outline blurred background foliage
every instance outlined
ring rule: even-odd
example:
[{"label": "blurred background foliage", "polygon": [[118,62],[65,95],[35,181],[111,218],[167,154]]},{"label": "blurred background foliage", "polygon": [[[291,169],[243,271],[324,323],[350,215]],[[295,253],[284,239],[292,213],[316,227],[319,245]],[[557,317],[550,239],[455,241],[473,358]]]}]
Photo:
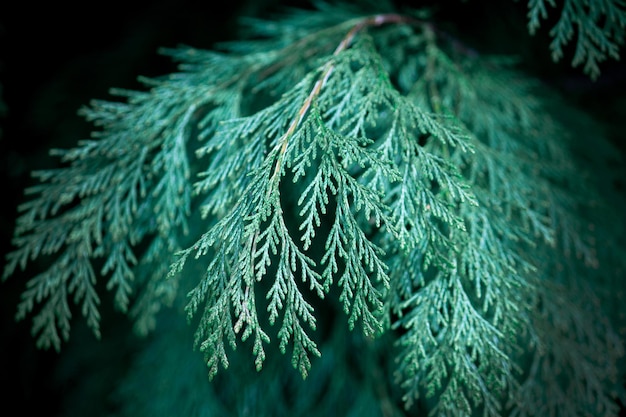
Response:
[{"label": "blurred background foliage", "polygon": [[[2,254],[9,250],[17,205],[23,200],[22,190],[30,183],[29,172],[34,169],[49,167],[55,162],[46,155],[50,147],[68,147],[88,136],[92,127],[75,113],[92,98],[107,99],[110,87],[140,88],[136,76],[159,76],[176,70],[171,61],[157,53],[158,48],[184,44],[199,48],[210,48],[217,42],[234,38],[236,34],[236,19],[242,15],[262,16],[280,6],[311,6],[305,0],[232,0],[220,3],[164,0],[127,2],[112,0],[83,7],[60,3],[3,2],[0,6],[0,79],[2,104],[0,115],[0,170],[3,183],[0,225]],[[95,417],[116,411],[114,397],[116,380],[131,366],[131,357],[147,342],[133,335],[127,317],[111,310],[110,295],[102,288],[102,341],[97,341],[81,320],[75,320],[70,341],[60,353],[36,350],[28,322],[15,323],[13,319],[24,281],[14,276],[0,287],[0,383],[4,410],[18,410],[22,416],[45,410],[45,416],[70,415]],[[569,112],[558,115],[568,125],[581,127],[580,114],[586,113],[595,119],[606,135],[623,154],[626,150],[626,62],[606,61],[602,66],[602,76],[595,82],[570,65],[571,53],[556,64],[550,58],[548,31],[553,20],[546,21],[534,37],[527,32],[526,1],[451,0],[429,1],[406,0],[393,2],[400,7],[432,7],[438,25],[481,54],[508,54],[520,57],[520,68],[560,92],[566,102],[582,113]],[[626,195],[625,178],[615,172],[623,172],[619,156],[608,158],[606,187],[621,199]]]}]

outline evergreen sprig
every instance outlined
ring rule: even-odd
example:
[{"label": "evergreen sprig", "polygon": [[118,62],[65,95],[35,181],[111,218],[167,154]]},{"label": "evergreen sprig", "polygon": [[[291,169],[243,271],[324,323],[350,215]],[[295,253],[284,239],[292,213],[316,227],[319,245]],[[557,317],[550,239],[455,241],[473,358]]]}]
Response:
[{"label": "evergreen sprig", "polygon": [[[601,73],[599,64],[608,58],[619,59],[619,51],[624,41],[624,30],[626,26],[626,8],[624,2],[620,0],[604,0],[600,1],[578,0],[565,0],[562,5],[559,5],[560,15],[556,23],[551,29],[549,33],[553,39],[550,45],[553,60],[557,61],[564,56],[564,47],[570,43],[575,35],[574,55],[572,59],[572,65],[577,66],[583,64],[583,71],[593,78],[597,78]],[[548,7],[557,7],[555,0],[528,0],[528,28],[531,34],[535,33],[541,25],[541,21],[548,18]]]},{"label": "evergreen sprig", "polygon": [[[154,328],[160,306],[173,304],[180,285],[189,288],[185,309],[189,321],[197,320],[195,343],[204,354],[211,378],[230,365],[235,349],[241,344],[251,347],[256,369],[276,367],[269,349],[274,338],[302,376],[317,375],[314,363],[328,345],[317,330],[320,319],[336,307],[346,315],[347,331],[360,327],[368,353],[377,339],[393,338],[394,376],[406,411],[418,401],[434,415],[586,415],[592,409],[606,416],[617,413],[613,396],[622,346],[608,310],[603,309],[605,283],[617,280],[595,278],[620,272],[595,246],[599,235],[620,241],[602,219],[609,215],[587,177],[583,176],[563,127],[550,117],[538,84],[516,72],[507,58],[477,56],[417,13],[411,16],[390,11],[367,15],[349,7],[320,4],[318,11],[295,12],[279,22],[251,20],[247,28],[258,40],[225,43],[221,53],[185,48],[165,51],[180,63],[180,73],[146,82],[147,92],[115,91],[121,101],[95,101],[81,113],[101,129],[74,149],[54,151],[64,166],[34,173],[40,183],[29,190],[36,197],[23,205],[16,229],[15,250],[8,255],[4,278],[39,258],[52,259],[48,268],[29,281],[17,314],[21,319],[39,306],[32,326],[41,346],[58,348],[69,335],[71,295],[94,332],[99,335],[98,280],[103,276],[118,308],[131,311],[142,334]],[[532,29],[545,7],[542,2],[530,2]],[[586,68],[594,74],[599,56],[591,54]],[[607,51],[621,23],[607,31]]]}]

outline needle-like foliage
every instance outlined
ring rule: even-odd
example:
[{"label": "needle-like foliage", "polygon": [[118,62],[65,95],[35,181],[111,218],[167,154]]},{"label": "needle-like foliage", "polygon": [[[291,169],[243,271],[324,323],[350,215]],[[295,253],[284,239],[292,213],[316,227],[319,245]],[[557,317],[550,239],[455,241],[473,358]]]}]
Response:
[{"label": "needle-like foliage", "polygon": [[[34,311],[33,330],[40,346],[57,348],[69,337],[72,297],[95,334],[99,334],[98,282],[104,278],[121,311],[130,311],[141,334],[155,329],[158,310],[176,302],[179,286],[187,290],[184,311],[195,328],[195,345],[203,352],[211,379],[222,378],[223,369],[247,360],[239,346],[249,347],[256,370],[273,376],[252,378],[247,392],[264,389],[270,397],[250,401],[269,415],[325,415],[342,401],[332,387],[350,392],[352,407],[338,408],[361,415],[397,415],[423,408],[434,416],[616,416],[622,346],[614,310],[624,266],[619,221],[576,153],[576,140],[551,112],[553,100],[540,84],[516,72],[512,60],[480,56],[428,21],[427,13],[400,14],[390,9],[371,14],[342,5],[320,4],[317,10],[291,12],[275,21],[248,20],[246,28],[255,39],[226,43],[219,52],[185,48],[164,51],[180,63],[180,73],[146,81],[147,92],[115,91],[120,101],[95,101],[81,113],[101,129],[74,149],[53,151],[63,161],[61,168],[35,172],[39,183],[28,191],[35,197],[22,205],[14,242],[17,249],[8,255],[5,278],[41,257],[49,266],[29,281],[18,309],[18,319]],[[622,37],[624,12],[610,0],[592,8],[567,0],[552,48],[558,56],[576,15],[582,32],[575,60],[586,60],[585,69],[595,76],[602,56],[591,52],[597,47],[614,57],[614,43]],[[292,373],[281,374],[276,346],[302,376],[317,380],[318,404],[296,388]],[[207,398],[192,396],[196,409],[223,410],[219,397],[233,403],[232,386],[223,380]],[[142,397],[134,408],[153,415],[178,408],[167,401],[155,408]],[[543,2],[529,2],[532,30],[546,13]],[[608,15],[606,37],[592,36],[598,14]],[[157,355],[169,355],[162,335],[154,347]],[[120,395],[125,396],[140,384],[131,377]],[[368,406],[367,392],[376,392],[379,408]],[[363,392],[355,387],[359,380],[352,367],[364,372]],[[279,399],[286,390],[298,396],[288,402]],[[167,391],[146,393],[146,398],[162,398]]]},{"label": "needle-like foliage", "polygon": [[[552,40],[550,47],[553,60],[560,60],[564,55],[564,49],[575,37],[574,55],[572,59],[572,65],[576,66],[582,64],[584,72],[596,79],[601,73],[599,64],[608,58],[619,59],[619,51],[624,42],[624,30],[626,26],[626,4],[621,0],[566,0],[558,5],[558,18],[549,33]],[[553,0],[528,0],[528,28],[531,33],[535,33],[541,25],[541,21],[548,18],[550,8],[557,8],[557,3]]]}]

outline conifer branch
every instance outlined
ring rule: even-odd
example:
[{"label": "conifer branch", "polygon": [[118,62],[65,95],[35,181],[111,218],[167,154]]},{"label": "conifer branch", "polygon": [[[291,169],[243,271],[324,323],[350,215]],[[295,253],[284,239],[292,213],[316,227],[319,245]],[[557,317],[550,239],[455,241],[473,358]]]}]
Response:
[{"label": "conifer branch", "polygon": [[[158,80],[145,80],[147,92],[117,91],[119,102],[95,101],[81,113],[102,129],[74,149],[55,151],[65,165],[57,170],[38,171],[32,199],[23,205],[3,278],[29,267],[32,260],[50,258],[49,268],[29,280],[18,308],[18,319],[31,314],[39,346],[58,348],[69,337],[72,295],[95,334],[100,336],[97,284],[103,276],[118,308],[134,317],[136,329],[161,341],[163,331],[156,313],[174,304],[196,325],[193,339],[213,380],[210,411],[221,412],[218,399],[239,391],[218,375],[223,367],[238,372],[251,352],[257,374],[245,374],[272,400],[292,389],[300,396],[286,406],[295,414],[308,415],[312,408],[334,402],[348,383],[351,402],[345,414],[372,410],[409,415],[417,404],[435,415],[531,416],[534,410],[553,415],[585,415],[590,409],[615,417],[612,396],[624,348],[606,305],[617,305],[610,296],[621,271],[614,260],[624,251],[605,205],[588,203],[602,200],[582,170],[565,129],[550,114],[544,86],[516,72],[509,60],[479,55],[429,21],[388,10],[367,12],[321,3],[319,11],[293,12],[282,20],[249,22],[255,41],[228,42],[221,53],[182,48],[166,52],[180,62],[180,72]],[[599,52],[613,55],[621,15],[618,3],[589,10],[569,0],[563,20],[588,10],[584,36],[594,36],[576,56],[594,65],[602,57],[587,48],[603,45]],[[602,37],[594,31],[595,19],[608,9],[616,19]],[[531,1],[533,26],[546,14],[545,2]],[[272,350],[290,355],[292,369],[285,370]],[[600,241],[615,247],[611,256],[596,248]],[[559,31],[571,31],[571,22],[559,23]],[[370,406],[376,392],[381,407]],[[396,382],[381,379],[391,373]]]}]

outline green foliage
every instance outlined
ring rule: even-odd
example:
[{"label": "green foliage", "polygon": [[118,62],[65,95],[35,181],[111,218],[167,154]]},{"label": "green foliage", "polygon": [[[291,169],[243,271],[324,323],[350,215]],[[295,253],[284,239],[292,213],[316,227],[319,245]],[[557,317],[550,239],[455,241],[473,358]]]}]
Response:
[{"label": "green foliage", "polygon": [[[599,63],[609,58],[619,59],[619,50],[624,41],[624,30],[626,26],[626,11],[624,2],[620,0],[604,0],[600,1],[578,0],[565,0],[560,7],[560,15],[556,23],[550,30],[550,35],[553,39],[550,45],[553,59],[558,60],[564,56],[564,47],[569,44],[574,36],[576,37],[572,66],[583,64],[584,72],[596,79],[600,73]],[[528,0],[528,28],[531,33],[535,33],[540,26],[542,20],[548,18],[548,7],[556,7],[554,0]]]},{"label": "green foliage", "polygon": [[[157,79],[144,79],[147,92],[114,90],[118,101],[95,101],[81,113],[100,129],[73,149],[52,151],[64,162],[60,168],[34,172],[38,182],[28,193],[35,196],[21,206],[14,241],[16,249],[7,256],[5,278],[40,258],[49,266],[29,281],[16,315],[21,319],[34,312],[33,331],[40,346],[59,349],[70,333],[71,297],[95,334],[99,335],[99,283],[114,293],[115,307],[132,315],[139,333],[157,332],[118,393],[130,414],[248,414],[250,406],[261,415],[314,415],[344,410],[344,414],[400,415],[422,409],[439,416],[616,415],[623,349],[614,308],[624,269],[620,221],[577,156],[577,142],[550,112],[554,100],[541,84],[516,72],[510,58],[477,56],[430,22],[425,11],[404,16],[388,9],[371,14],[342,5],[319,4],[316,11],[294,11],[276,21],[247,20],[250,39],[223,44],[221,53],[185,47],[164,52],[180,63],[180,72]],[[574,21],[582,28],[576,60],[588,59],[584,70],[597,75],[598,49],[614,56],[614,42],[621,39],[624,11],[610,1],[584,9],[578,2],[566,2],[553,47],[558,56]],[[156,321],[163,306],[170,306],[195,325],[195,344],[204,355],[212,385],[177,342],[186,338],[184,327]],[[148,388],[138,378],[157,363],[156,380],[169,382],[165,370],[181,366],[189,377]],[[599,13],[608,16],[606,37],[589,36]],[[531,30],[545,14],[545,3],[531,1]],[[287,371],[275,348],[291,357],[292,370]],[[258,374],[247,368],[249,352]],[[585,10],[588,20],[572,20]]]}]

